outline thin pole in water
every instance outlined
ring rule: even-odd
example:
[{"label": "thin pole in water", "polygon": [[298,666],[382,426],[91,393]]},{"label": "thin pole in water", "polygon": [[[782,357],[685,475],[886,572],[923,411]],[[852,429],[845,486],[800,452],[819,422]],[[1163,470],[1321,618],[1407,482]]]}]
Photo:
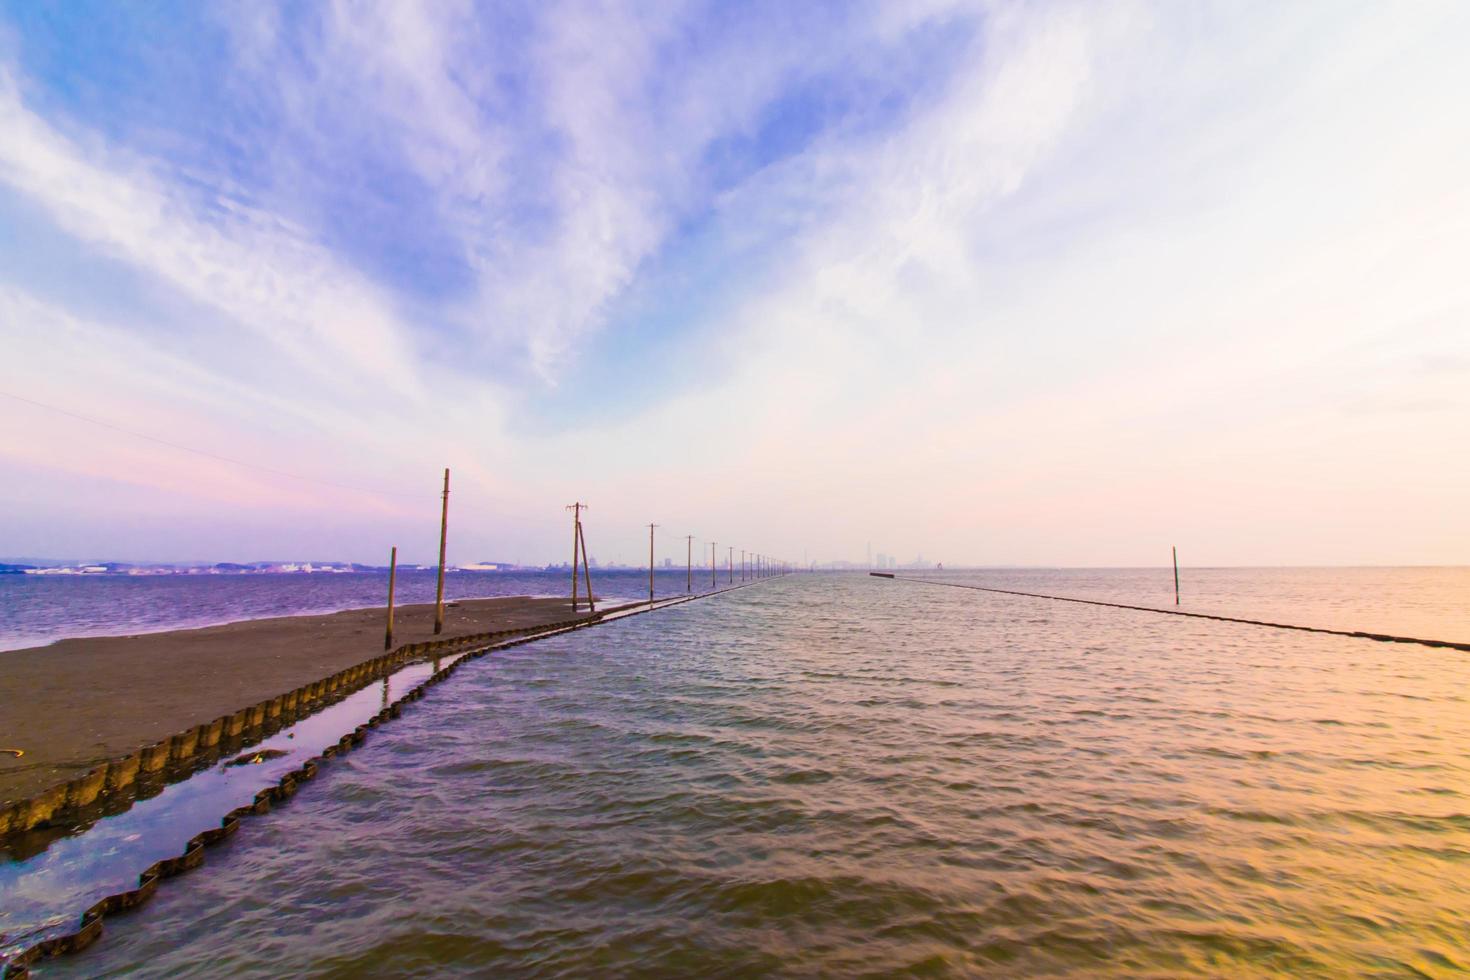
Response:
[{"label": "thin pole in water", "polygon": [[387,610],[387,618],[384,650],[391,649],[394,630],[394,599],[396,575],[396,546],[392,546],[390,554],[390,573],[388,587]]},{"label": "thin pole in water", "polygon": [[581,543],[582,559],[582,568],[589,612],[595,612],[595,603],[590,583],[590,564],[588,560],[585,542],[585,533],[579,520],[577,526],[577,533]]},{"label": "thin pole in water", "polygon": [[1178,570],[1177,551],[1177,546],[1171,546],[1171,550],[1173,554],[1174,580],[1176,599],[1176,606],[1180,604],[1179,574]]},{"label": "thin pole in water", "polygon": [[686,557],[686,573],[687,577],[686,586],[686,593],[692,593],[692,535],[686,535],[687,552]]},{"label": "thin pole in water", "polygon": [[650,523],[649,527],[650,535],[650,549],[649,553],[650,557],[649,580],[649,600],[651,606],[654,602],[655,595],[654,590],[654,531],[656,524]]},{"label": "thin pole in water", "polygon": [[568,506],[564,509],[574,510],[573,562],[571,568],[571,577],[572,591],[571,595],[572,611],[575,615],[578,607],[578,550],[580,538],[580,510],[581,506],[579,502]]},{"label": "thin pole in water", "polygon": [[729,546],[728,551],[727,560],[728,584],[733,584],[733,546]]},{"label": "thin pole in water", "polygon": [[449,491],[450,470],[446,468],[444,472],[444,483],[442,497],[441,526],[441,536],[439,552],[439,562],[437,580],[435,622],[433,631],[436,635],[441,633],[443,628],[443,598],[447,533],[447,510]]},{"label": "thin pole in water", "polygon": [[716,574],[716,542],[711,541],[711,588],[714,589],[717,583]]}]

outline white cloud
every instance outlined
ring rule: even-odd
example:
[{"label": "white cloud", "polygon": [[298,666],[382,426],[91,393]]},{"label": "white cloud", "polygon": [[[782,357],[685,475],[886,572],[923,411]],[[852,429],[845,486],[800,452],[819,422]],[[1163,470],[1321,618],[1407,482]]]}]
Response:
[{"label": "white cloud", "polygon": [[322,384],[341,385],[367,377],[400,393],[416,388],[413,366],[399,329],[375,290],[311,241],[309,235],[275,215],[257,211],[223,197],[207,202],[218,211],[205,218],[196,201],[144,162],[103,145],[96,137],[69,138],[25,107],[12,76],[0,70],[0,179],[46,210],[65,231],[229,316],[229,322],[210,326],[228,346],[228,331],[259,333],[300,365],[313,366]]},{"label": "white cloud", "polygon": [[[1017,9],[945,100],[861,155],[825,148],[786,165],[763,191],[836,181],[844,201],[833,220],[808,232],[775,289],[750,297],[718,327],[725,384],[598,433],[599,445],[623,448],[636,438],[681,449],[654,480],[734,488],[719,505],[728,520],[763,522],[766,540],[807,541],[819,553],[844,555],[876,528],[906,538],[914,551],[997,561],[1149,561],[1153,537],[1191,528],[1197,557],[1225,562],[1464,560],[1470,528],[1448,502],[1470,490],[1470,465],[1448,449],[1470,437],[1470,404],[1449,379],[1407,402],[1392,396],[1426,380],[1381,375],[1381,344],[1463,358],[1470,335],[1427,326],[1470,317],[1470,284],[1454,270],[1470,252],[1467,129],[1435,125],[1455,115],[1434,83],[1454,55],[1432,39],[1440,10],[1409,30],[1397,15],[1312,23],[1333,40],[1306,63],[1283,57],[1276,76],[1238,84],[1239,59],[1259,33],[1286,47],[1301,24],[1256,23],[1201,66],[1197,37],[1127,8]],[[1305,486],[1332,500],[1333,518],[1374,532],[1328,544],[1299,503]],[[594,457],[629,503],[649,492],[633,470],[651,465],[650,452],[626,460],[611,449]],[[1416,406],[1364,426],[1341,421],[1364,385],[1389,389],[1373,403]],[[1145,121],[1169,84],[1169,127],[1153,130]],[[1416,503],[1388,521],[1381,508],[1392,498]],[[1093,169],[1079,196],[1070,166]],[[1435,474],[1407,487],[1395,470]]]},{"label": "white cloud", "polygon": [[[711,145],[744,136],[790,87],[852,58],[861,70],[915,26],[971,30],[974,9],[938,5],[911,21],[907,6],[833,38],[770,26],[692,50],[685,8],[538,8],[525,46],[489,44],[487,24],[462,5],[335,6],[321,18],[322,46],[294,61],[272,18],[241,18],[242,49],[291,112],[287,151],[333,113],[354,136],[374,130],[430,188],[425,214],[451,234],[474,281],[462,306],[437,312],[500,354],[520,354],[549,380],[690,216],[719,224],[712,248],[753,242],[776,251],[773,270],[712,317],[699,353],[713,380],[630,417],[613,416],[535,441],[512,436],[495,381],[474,376],[467,350],[417,359],[409,338],[443,338],[438,325],[413,332],[390,315],[382,293],[284,219],[246,210],[204,223],[164,172],[39,121],[12,92],[0,96],[0,122],[20,125],[0,153],[7,179],[47,206],[63,226],[273,338],[300,358],[365,378],[405,360],[416,388],[386,411],[368,392],[309,410],[321,433],[284,439],[304,455],[333,433],[347,456],[367,446],[419,473],[446,456],[490,507],[466,521],[516,521],[519,556],[561,554],[540,517],[571,496],[592,496],[600,546],[639,554],[636,526],[647,519],[768,549],[846,555],[869,535],[889,535],[891,549],[959,560],[1147,561],[1157,535],[1192,534],[1191,555],[1216,560],[1444,560],[1470,553],[1470,525],[1450,505],[1470,491],[1470,463],[1444,449],[1470,437],[1461,374],[1390,367],[1467,358],[1465,255],[1470,254],[1470,143],[1456,100],[1470,82],[1441,22],[1464,18],[1452,7],[1396,11],[1256,8],[1242,15],[1137,3],[1118,6],[990,4],[953,77],[924,79],[926,96],[876,130],[833,126],[796,153],[716,193],[699,167]],[[1303,495],[1314,481],[1334,516],[1315,525]],[[1368,526],[1373,534],[1333,545],[1324,527]],[[183,367],[158,364],[187,390],[212,384]],[[1382,518],[1383,501],[1407,502],[1397,527]],[[496,83],[505,71],[519,80],[510,106]],[[1436,474],[1406,486],[1393,469]]]}]

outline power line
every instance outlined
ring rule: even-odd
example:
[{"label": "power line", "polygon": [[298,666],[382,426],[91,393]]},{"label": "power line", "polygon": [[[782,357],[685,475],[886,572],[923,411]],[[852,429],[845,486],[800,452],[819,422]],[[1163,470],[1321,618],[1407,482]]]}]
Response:
[{"label": "power line", "polygon": [[230,464],[304,482],[356,492],[385,496],[419,499],[423,494],[381,490],[342,484],[301,475],[230,457],[163,439],[52,405],[0,390],[2,396],[140,439]]},{"label": "power line", "polygon": [[1197,612],[1164,609],[1098,600],[1033,593],[960,583],[899,576],[885,573],[869,572],[874,576],[892,579],[896,581],[964,589],[1015,596],[1067,602],[1119,609],[1258,626],[1279,629],[1367,639],[1383,642],[1396,642],[1459,650],[1470,652],[1470,643],[1465,643],[1356,631],[1296,625]]}]

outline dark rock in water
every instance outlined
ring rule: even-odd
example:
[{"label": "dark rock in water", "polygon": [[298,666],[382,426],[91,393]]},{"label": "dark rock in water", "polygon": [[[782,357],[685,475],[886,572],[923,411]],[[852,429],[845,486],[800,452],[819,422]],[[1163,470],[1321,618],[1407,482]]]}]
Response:
[{"label": "dark rock in water", "polygon": [[260,763],[264,761],[281,757],[287,755],[286,751],[275,749],[267,749],[251,752],[246,752],[235,758],[223,763],[227,767],[240,766]]}]

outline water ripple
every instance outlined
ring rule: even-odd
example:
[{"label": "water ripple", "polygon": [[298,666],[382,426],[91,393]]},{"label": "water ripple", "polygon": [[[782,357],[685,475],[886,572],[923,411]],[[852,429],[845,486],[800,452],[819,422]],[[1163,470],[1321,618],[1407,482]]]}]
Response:
[{"label": "water ripple", "polygon": [[996,975],[1445,975],[1470,966],[1470,810],[1469,658],[1337,638],[1059,606],[1041,611],[1026,600],[835,576],[792,579],[522,648],[468,667],[345,760],[332,763],[290,803],[211,854],[207,870],[173,881],[90,952],[47,966],[45,973],[100,975],[454,974],[511,976]]}]

